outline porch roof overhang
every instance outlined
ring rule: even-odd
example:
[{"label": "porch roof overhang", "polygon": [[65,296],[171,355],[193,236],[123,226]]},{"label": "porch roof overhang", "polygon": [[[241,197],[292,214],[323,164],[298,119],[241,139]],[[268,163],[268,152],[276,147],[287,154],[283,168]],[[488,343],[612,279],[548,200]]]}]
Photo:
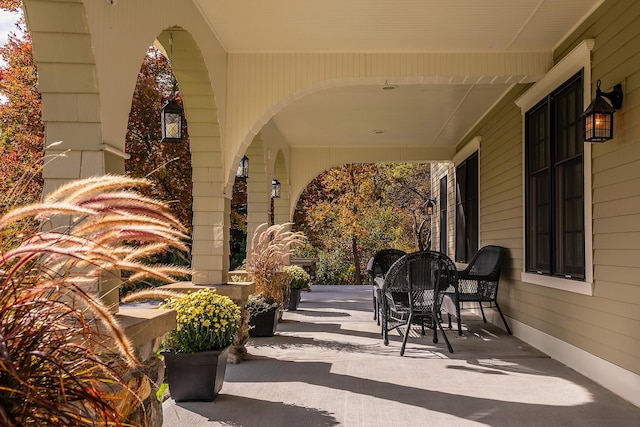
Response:
[{"label": "porch roof overhang", "polygon": [[[350,79],[333,86],[301,94],[281,108],[271,119],[291,148],[345,147],[354,148],[414,147],[430,148],[455,147],[513,84],[535,82],[551,67],[553,50],[601,4],[603,0],[573,0],[565,2],[546,0],[525,0],[516,2],[463,0],[456,2],[401,0],[362,0],[295,3],[286,0],[237,2],[222,0],[195,0],[196,4],[230,56],[285,55],[295,59],[307,55],[342,55],[350,53],[365,57],[361,79]],[[416,64],[435,64],[428,74],[412,74]],[[384,55],[397,57],[397,68],[382,67]],[[502,62],[508,64],[500,74],[491,68]]]}]

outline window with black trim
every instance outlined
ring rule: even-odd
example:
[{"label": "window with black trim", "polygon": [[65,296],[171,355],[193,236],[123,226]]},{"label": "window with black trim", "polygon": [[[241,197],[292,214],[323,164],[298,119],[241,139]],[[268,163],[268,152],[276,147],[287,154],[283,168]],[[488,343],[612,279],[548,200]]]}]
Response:
[{"label": "window with black trim", "polygon": [[455,260],[458,262],[469,262],[478,249],[478,226],[479,220],[478,216],[479,208],[478,193],[479,195],[478,174],[478,152],[475,152],[456,167],[456,237]]},{"label": "window with black trim", "polygon": [[581,71],[555,90],[525,114],[526,210],[526,270],[533,273],[579,280],[585,280],[584,175],[583,163],[584,133],[581,117],[583,106],[583,76]]},{"label": "window with black trim", "polygon": [[447,177],[446,175],[440,179],[440,221],[439,225],[440,229],[440,252],[446,254],[448,253],[448,241],[447,210],[448,200]]}]

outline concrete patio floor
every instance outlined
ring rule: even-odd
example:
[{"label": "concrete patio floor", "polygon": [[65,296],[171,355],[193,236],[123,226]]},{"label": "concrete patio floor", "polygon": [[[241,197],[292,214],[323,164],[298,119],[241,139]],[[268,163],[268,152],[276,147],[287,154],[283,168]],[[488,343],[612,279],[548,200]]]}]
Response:
[{"label": "concrete patio floor", "polygon": [[164,427],[229,426],[575,426],[640,426],[640,409],[491,324],[484,324],[481,318],[463,311],[463,336],[458,336],[455,330],[445,329],[455,353],[449,353],[441,336],[438,344],[432,343],[430,332],[425,338],[416,333],[409,338],[404,358],[399,356],[400,336],[392,332],[389,347],[383,346],[378,327],[372,317],[370,286],[314,286],[311,292],[303,293],[299,311],[285,312],[275,337],[249,339],[249,359],[238,365],[228,365],[223,389],[214,402],[176,402],[169,398],[163,405]]}]

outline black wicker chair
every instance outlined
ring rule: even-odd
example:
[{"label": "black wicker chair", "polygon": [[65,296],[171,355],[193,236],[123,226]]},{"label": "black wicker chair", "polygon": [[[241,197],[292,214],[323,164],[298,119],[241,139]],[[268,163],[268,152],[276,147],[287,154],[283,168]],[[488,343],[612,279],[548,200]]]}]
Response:
[{"label": "black wicker chair", "polygon": [[[484,303],[494,304],[498,311],[506,328],[507,332],[511,335],[512,333],[500,308],[497,301],[499,279],[502,265],[505,255],[506,249],[499,246],[492,245],[483,247],[478,251],[465,269],[458,272],[458,280],[459,292],[456,301],[458,306],[462,305],[466,302],[478,302],[485,323],[487,322],[483,306]],[[456,298],[454,292],[447,292],[452,298]],[[451,316],[449,313],[449,327],[451,327]]]},{"label": "black wicker chair", "polygon": [[374,320],[377,320],[377,324],[379,325],[381,321],[381,316],[380,314],[382,306],[380,303],[381,299],[381,289],[377,286],[375,281],[376,277],[384,277],[391,266],[395,261],[407,253],[398,249],[383,249],[374,254],[367,266],[367,273],[371,276],[373,284],[373,300]]},{"label": "black wicker chair", "polygon": [[440,313],[444,290],[448,288],[457,289],[457,273],[454,263],[444,254],[432,251],[423,251],[405,255],[396,261],[391,267],[384,278],[376,278],[376,282],[381,285],[383,297],[382,323],[384,344],[389,345],[388,332],[401,326],[405,328],[400,355],[404,355],[406,345],[412,325],[420,325],[422,334],[425,335],[425,327],[434,330],[433,342],[438,343],[437,328],[441,331],[447,345],[449,352],[453,353],[453,349],[442,327],[440,319]]}]

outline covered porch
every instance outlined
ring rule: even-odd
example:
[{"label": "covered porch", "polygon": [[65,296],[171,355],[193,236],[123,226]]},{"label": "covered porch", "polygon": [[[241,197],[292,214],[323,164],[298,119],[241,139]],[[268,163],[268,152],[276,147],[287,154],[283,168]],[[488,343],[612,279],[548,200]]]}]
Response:
[{"label": "covered porch", "polygon": [[248,345],[250,356],[243,364],[228,366],[224,386],[214,402],[176,402],[170,399],[163,403],[164,426],[202,426],[227,425],[250,426],[330,426],[449,425],[462,426],[481,425],[504,426],[554,425],[579,426],[626,426],[635,424],[640,416],[640,410],[604,388],[499,328],[467,310],[463,310],[463,336],[445,329],[454,349],[453,355],[448,352],[442,338],[437,345],[432,343],[430,334],[423,338],[417,331],[409,340],[404,358],[399,356],[400,336],[392,333],[389,347],[384,346],[371,310],[371,290],[369,286],[320,286],[305,294],[298,311],[286,312],[273,338],[252,338]]},{"label": "covered porch", "polygon": [[[640,49],[640,3],[630,0],[449,2],[384,0],[310,4],[291,9],[291,2],[236,2],[193,0],[96,1],[80,0],[58,1],[24,0],[26,23],[32,38],[46,129],[45,153],[57,157],[43,169],[46,193],[71,180],[109,173],[124,174],[125,140],[132,93],[143,56],[152,42],[172,53],[171,64],[179,86],[188,127],[193,182],[192,283],[219,286],[229,283],[230,199],[238,163],[245,154],[251,161],[248,183],[248,233],[270,218],[270,182],[276,177],[282,184],[282,197],[273,204],[276,223],[289,221],[302,190],[318,173],[343,163],[438,162],[441,166],[432,170],[432,190],[438,202],[433,224],[433,247],[461,262],[457,249],[471,239],[479,247],[494,244],[509,248],[499,299],[516,337],[503,340],[538,347],[552,357],[504,357],[508,366],[567,365],[640,407],[639,339],[640,273]],[[382,347],[369,311],[327,316],[330,310],[306,313],[314,322],[285,323],[273,345],[250,349],[258,359],[233,368],[218,410],[230,395],[257,406],[235,404],[236,419],[260,413],[260,408],[323,408],[318,424],[373,422],[391,413],[395,422],[415,410],[499,425],[520,408],[522,420],[564,414],[624,414],[595,407],[614,398],[599,389],[582,400],[561,402],[587,394],[571,389],[546,397],[566,377],[509,372],[498,353],[465,354],[465,341],[453,336],[454,356],[414,340],[402,360],[395,349]],[[560,198],[558,180],[538,193],[554,195],[554,203],[567,202],[567,209],[552,209],[533,196],[531,165],[544,157],[525,143],[530,113],[548,111],[559,90],[571,82],[576,117],[589,106],[600,81],[605,92],[622,83],[625,102],[616,115],[615,137],[604,145],[578,141],[577,173],[568,172],[581,196]],[[257,373],[288,371],[281,366],[299,367],[300,362],[326,370],[295,386],[262,380],[255,385],[232,378],[267,362],[275,364]],[[566,228],[566,235],[541,221],[540,231],[555,231],[546,248],[536,251],[537,230],[531,227],[534,212],[568,213],[581,230]],[[475,225],[459,232],[456,204],[461,181],[471,192],[465,212],[473,213]],[[494,395],[465,395],[465,384],[480,378],[504,378]],[[562,268],[577,266],[578,273],[548,268],[544,254],[560,253],[567,241],[576,256],[555,260]],[[329,332],[333,341],[367,349],[351,352],[315,346]],[[260,391],[278,390],[276,385],[304,400],[327,391],[325,401],[296,401]],[[395,383],[391,367],[402,370],[398,393],[373,391]],[[558,120],[579,134],[579,119]],[[381,398],[399,410],[374,409]],[[469,363],[470,358],[500,362],[500,366]],[[344,335],[346,325],[362,332],[365,336]],[[593,425],[615,425],[615,420],[593,419]],[[368,369],[366,377],[338,369]],[[335,381],[337,391],[313,378]],[[572,372],[582,388],[592,383]],[[174,409],[166,407],[167,426],[171,424]],[[312,330],[295,332],[286,328],[305,325]],[[193,412],[203,419],[224,416]],[[236,394],[235,385],[255,395]],[[311,341],[314,346],[278,342]],[[438,363],[446,374],[433,374]],[[543,100],[549,108],[534,110]],[[549,378],[549,384],[531,381]]]}]

